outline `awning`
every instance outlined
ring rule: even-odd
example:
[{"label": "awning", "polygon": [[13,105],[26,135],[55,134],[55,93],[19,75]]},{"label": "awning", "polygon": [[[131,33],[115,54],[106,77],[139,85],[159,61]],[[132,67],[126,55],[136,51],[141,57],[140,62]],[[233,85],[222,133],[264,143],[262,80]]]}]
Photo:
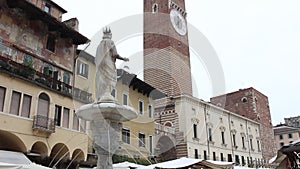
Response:
[{"label": "awning", "polygon": [[113,168],[116,169],[125,169],[134,168],[143,167],[143,165],[140,165],[126,161],[125,162],[114,164],[113,163]]},{"label": "awning", "polygon": [[209,167],[213,169],[221,169],[219,168],[225,169],[232,168],[232,167],[234,164],[234,162],[229,162],[217,161],[209,160],[205,160],[200,163],[203,165]]},{"label": "awning", "polygon": [[143,167],[139,167],[138,169],[152,169],[156,168],[163,169],[168,169],[183,168],[187,168],[193,166],[204,166],[209,167],[215,169],[223,169],[232,168],[234,163],[232,162],[225,162],[208,160],[198,159],[188,158],[184,157],[179,159],[178,159],[160,163],[147,166]]},{"label": "awning", "polygon": [[[148,166],[145,167],[148,169],[160,168],[162,169],[167,168],[165,169],[169,168],[167,169],[175,168],[173,169],[178,168],[182,168],[192,166],[204,160],[200,159],[195,159],[183,157],[183,158],[178,159],[164,162],[155,164]],[[144,169],[144,167],[140,168],[143,169]]]},{"label": "awning", "polygon": [[16,164],[0,163],[0,169],[52,169],[47,167],[46,167],[33,163],[32,163],[28,165]]}]

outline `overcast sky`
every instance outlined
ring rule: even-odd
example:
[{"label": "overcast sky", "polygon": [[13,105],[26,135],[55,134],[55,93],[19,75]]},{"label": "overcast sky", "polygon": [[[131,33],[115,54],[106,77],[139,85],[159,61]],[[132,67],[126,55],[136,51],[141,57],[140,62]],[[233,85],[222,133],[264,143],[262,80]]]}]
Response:
[{"label": "overcast sky", "polygon": [[[283,121],[284,117],[298,116],[300,112],[298,109],[300,98],[300,79],[298,73],[300,73],[300,67],[299,63],[300,59],[300,1],[298,0],[190,0],[186,0],[187,19],[188,23],[194,27],[205,36],[214,49],[221,63],[225,79],[225,92],[230,92],[244,88],[253,87],[269,97],[273,126]],[[72,0],[53,0],[69,12],[63,16],[64,20],[74,17],[78,18],[80,23],[79,28],[79,32],[91,39],[95,38],[95,34],[105,26],[109,26],[130,18],[134,15],[140,15],[143,11],[143,0],[96,0],[92,1]],[[214,95],[210,78],[209,77],[210,72],[205,68],[201,59],[203,57],[191,52],[192,62],[192,75],[195,80],[193,87],[195,91],[195,96],[207,101]],[[136,34],[122,39],[116,39],[118,52],[123,56],[129,57],[142,56],[143,41],[141,35]],[[133,24],[129,22],[130,27],[142,29],[143,22],[141,16],[139,20]],[[197,37],[198,34],[190,31],[189,37]],[[113,34],[122,28],[116,28],[112,27]],[[134,73],[138,74],[142,72],[138,70]],[[124,24],[124,27],[129,25]]]}]

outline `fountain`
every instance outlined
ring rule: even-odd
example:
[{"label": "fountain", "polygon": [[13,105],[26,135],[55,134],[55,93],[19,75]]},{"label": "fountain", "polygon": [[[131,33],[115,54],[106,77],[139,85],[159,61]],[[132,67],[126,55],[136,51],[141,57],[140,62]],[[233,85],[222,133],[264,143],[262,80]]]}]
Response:
[{"label": "fountain", "polygon": [[119,147],[120,135],[121,126],[122,126],[121,122],[129,121],[133,119],[137,118],[137,112],[131,107],[119,104],[114,98],[111,94],[112,90],[116,87],[117,79],[116,68],[115,63],[116,59],[124,60],[125,61],[129,61],[129,59],[121,57],[117,52],[116,48],[113,41],[111,40],[112,36],[111,30],[106,28],[103,32],[103,38],[98,46],[96,55],[95,59],[96,69],[97,70],[95,83],[96,87],[96,101],[97,102],[81,106],[76,112],[79,118],[90,122],[90,126],[92,134],[93,146],[95,150],[98,157],[97,165],[97,169],[112,169],[112,156]]}]

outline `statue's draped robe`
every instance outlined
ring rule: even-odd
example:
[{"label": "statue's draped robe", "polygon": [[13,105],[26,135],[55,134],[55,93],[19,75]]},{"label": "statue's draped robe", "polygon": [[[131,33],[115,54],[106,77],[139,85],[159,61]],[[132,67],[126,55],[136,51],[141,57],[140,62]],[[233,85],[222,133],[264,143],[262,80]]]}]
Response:
[{"label": "statue's draped robe", "polygon": [[117,80],[117,76],[115,62],[117,54],[118,56],[117,51],[114,42],[110,39],[103,39],[99,45],[98,44],[97,51],[95,60],[96,70],[96,98],[98,101],[105,95],[110,95],[112,90],[115,88]]}]

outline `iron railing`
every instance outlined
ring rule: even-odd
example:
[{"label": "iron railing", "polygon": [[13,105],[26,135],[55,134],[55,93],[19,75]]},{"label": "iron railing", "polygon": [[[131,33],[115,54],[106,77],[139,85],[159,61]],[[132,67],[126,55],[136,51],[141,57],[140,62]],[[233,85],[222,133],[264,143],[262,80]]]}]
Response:
[{"label": "iron railing", "polygon": [[94,101],[92,97],[92,94],[82,90],[78,88],[74,87],[73,90],[73,97],[78,100],[84,103],[92,103]]},{"label": "iron railing", "polygon": [[54,119],[49,118],[45,116],[37,115],[35,117],[34,115],[33,125],[33,129],[39,129],[48,131],[52,133],[56,132],[55,131],[55,123]]},{"label": "iron railing", "polygon": [[[10,74],[16,76],[26,79],[43,86],[61,93],[72,97],[73,91],[73,87],[69,84],[70,82],[66,83],[61,80],[64,77],[59,77],[54,78],[54,72],[60,72],[61,76],[64,72],[70,75],[69,80],[73,78],[72,73],[62,69],[50,63],[44,61],[40,59],[34,54],[29,53],[23,50],[11,43],[0,38],[0,70]],[[35,62],[43,65],[47,65],[52,68],[51,71],[52,74],[49,74],[49,72],[43,72],[42,68],[34,68],[34,64]],[[30,63],[23,62],[25,57],[30,58]]]}]

